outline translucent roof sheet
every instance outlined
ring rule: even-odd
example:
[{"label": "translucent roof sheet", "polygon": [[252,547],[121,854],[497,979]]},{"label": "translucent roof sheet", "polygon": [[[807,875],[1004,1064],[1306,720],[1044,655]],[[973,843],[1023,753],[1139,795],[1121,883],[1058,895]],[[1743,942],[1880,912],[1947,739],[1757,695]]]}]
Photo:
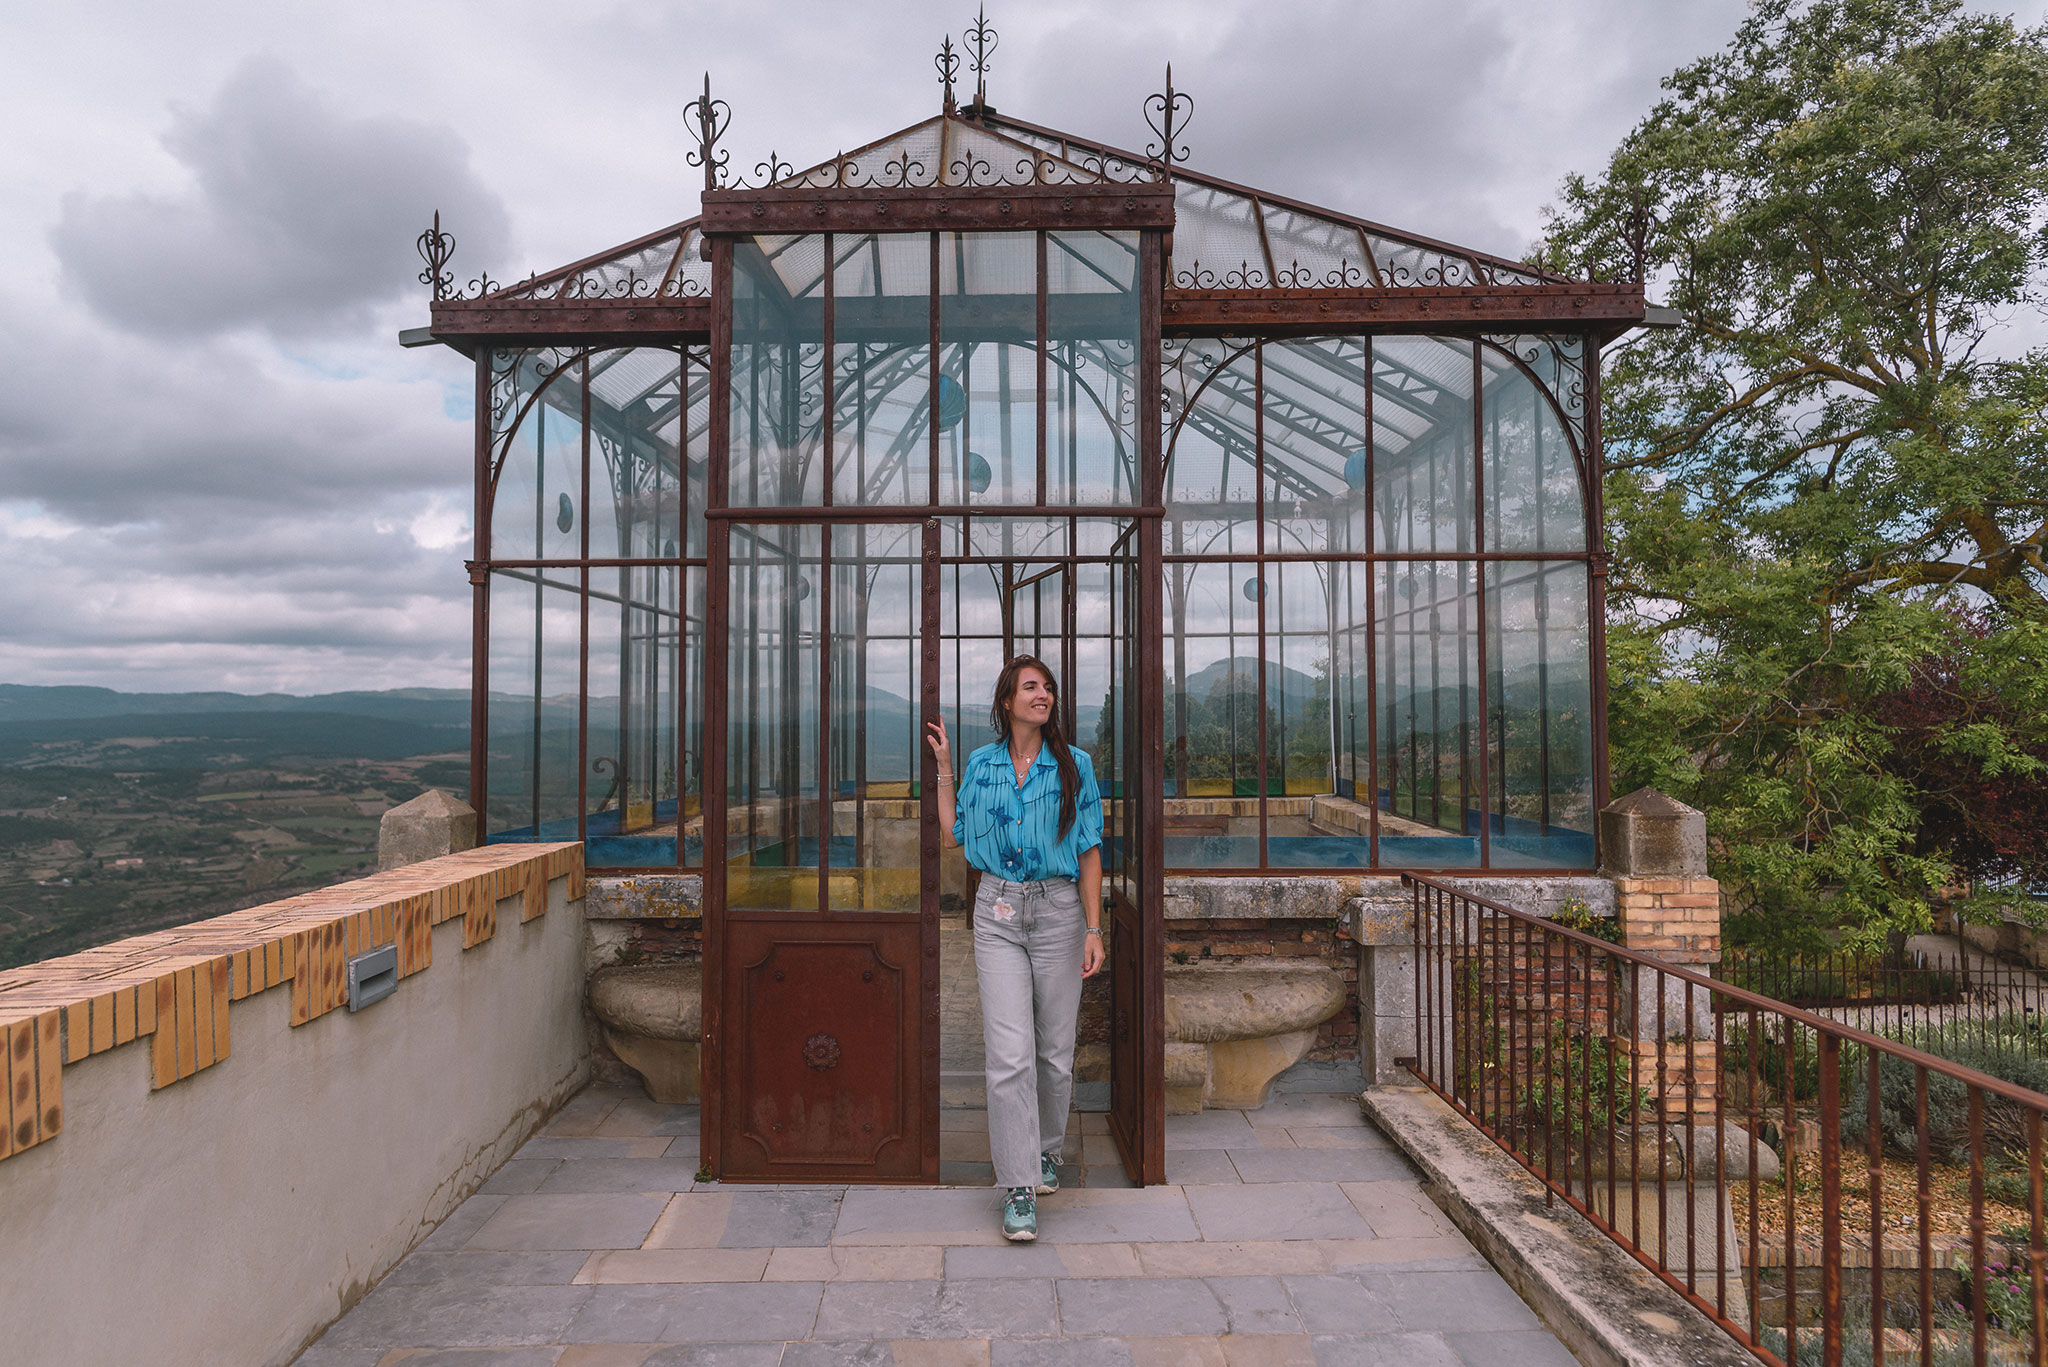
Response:
[{"label": "translucent roof sheet", "polygon": [[[1318,289],[1435,286],[1534,285],[1564,282],[1566,278],[1485,253],[1475,252],[1174,166],[1166,171],[1175,185],[1176,211],[1170,277],[1175,287],[1202,289]],[[1163,169],[1137,154],[989,113],[981,121],[939,115],[873,143],[771,181],[776,188],[958,187],[1153,181]],[[704,298],[710,291],[710,266],[701,257],[695,219],[568,267],[500,290],[489,297],[505,299]],[[786,278],[807,273],[814,288],[821,262],[784,271]]]}]

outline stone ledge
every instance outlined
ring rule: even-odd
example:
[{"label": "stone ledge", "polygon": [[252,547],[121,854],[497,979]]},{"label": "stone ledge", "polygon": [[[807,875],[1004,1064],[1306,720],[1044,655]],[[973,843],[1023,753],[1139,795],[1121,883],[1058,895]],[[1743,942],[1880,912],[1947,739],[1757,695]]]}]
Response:
[{"label": "stone ledge", "polygon": [[401,979],[432,966],[432,927],[460,918],[465,950],[494,938],[500,902],[517,898],[522,922],[545,914],[549,882],[566,877],[569,901],[583,896],[582,844],[502,844],[464,851],[174,928],[97,946],[71,955],[0,971],[0,1082],[0,1159],[57,1136],[63,1124],[61,1067],[148,1037],[152,1088],[170,1086],[230,1056],[229,1003],[290,983],[290,1024],[301,1026],[347,1003],[347,958],[379,945],[396,944]]},{"label": "stone ledge", "polygon": [[1542,1184],[1439,1098],[1421,1087],[1376,1087],[1359,1098],[1365,1114],[1424,1172],[1432,1198],[1581,1362],[1601,1367],[1667,1367],[1674,1362],[1699,1367],[1755,1367],[1756,1358],[1561,1200],[1547,1205]]},{"label": "stone ledge", "polygon": [[589,880],[583,913],[587,920],[696,920],[702,917],[702,879],[699,873],[668,872],[594,877]]}]

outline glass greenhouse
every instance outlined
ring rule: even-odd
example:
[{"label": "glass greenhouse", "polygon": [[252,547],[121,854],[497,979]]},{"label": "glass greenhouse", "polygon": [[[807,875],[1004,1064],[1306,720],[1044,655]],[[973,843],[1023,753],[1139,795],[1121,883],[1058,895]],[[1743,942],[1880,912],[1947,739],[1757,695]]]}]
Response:
[{"label": "glass greenhouse", "polygon": [[[1194,172],[1174,149],[1146,157],[951,100],[942,115],[806,170],[763,166],[758,189],[712,182],[699,217],[542,277],[435,301],[433,337],[475,356],[477,399],[473,800],[487,841],[582,840],[591,870],[702,877],[709,994],[762,926],[812,925],[821,943],[857,934],[890,964],[897,925],[909,958],[955,882],[942,866],[923,721],[944,718],[961,753],[988,738],[988,691],[1005,659],[1028,651],[1056,668],[1066,729],[1103,774],[1117,1009],[1143,1022],[1122,1077],[1142,1078],[1157,974],[1121,966],[1157,960],[1162,879],[1180,875],[1592,869],[1596,810],[1606,802],[1597,348],[1645,316],[1641,286],[1582,283]],[[706,1001],[707,1058],[719,1009]]]}]

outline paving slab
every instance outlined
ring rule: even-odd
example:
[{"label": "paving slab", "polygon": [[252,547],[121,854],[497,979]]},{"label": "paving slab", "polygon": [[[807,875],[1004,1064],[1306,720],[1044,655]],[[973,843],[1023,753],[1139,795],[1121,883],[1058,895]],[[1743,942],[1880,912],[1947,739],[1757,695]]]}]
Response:
[{"label": "paving slab", "polygon": [[633,1286],[597,1286],[584,1289],[588,1297],[562,1336],[563,1341],[576,1343],[615,1342],[784,1342],[808,1338],[816,1321],[822,1285],[818,1283],[755,1283],[742,1283]]},{"label": "paving slab", "polygon": [[1000,1281],[887,1282],[863,1284],[840,1282],[825,1286],[814,1335],[819,1338],[897,1339],[1005,1338],[1023,1336],[1049,1336],[1059,1333],[1051,1279],[1013,1279]]},{"label": "paving slab", "polygon": [[1241,1180],[1246,1183],[1374,1181],[1412,1179],[1413,1171],[1401,1154],[1390,1149],[1368,1148],[1292,1148],[1227,1149]]},{"label": "paving slab", "polygon": [[1185,1187],[1186,1200],[1205,1240],[1286,1240],[1371,1237],[1373,1231],[1336,1183],[1275,1183],[1232,1186]]},{"label": "paving slab", "polygon": [[518,1250],[547,1250],[633,1248],[641,1246],[668,1201],[663,1195],[642,1193],[602,1194],[541,1194],[503,1198],[504,1203],[463,1246],[473,1249]]},{"label": "paving slab", "polygon": [[1229,1328],[1229,1320],[1222,1303],[1204,1280],[1197,1278],[1147,1278],[1134,1281],[1123,1279],[1067,1279],[1057,1283],[1061,1332],[1072,1335],[1172,1335],[1192,1332],[1218,1334]]},{"label": "paving slab", "polygon": [[300,1359],[300,1367],[486,1367],[841,1367],[1094,1367],[1300,1367],[1312,1363],[1383,1363],[1432,1367],[1559,1367],[1573,1360],[1431,1199],[1415,1169],[1336,1085],[1341,1069],[1277,1090],[1264,1112],[1215,1111],[1168,1119],[1168,1186],[1131,1189],[1099,1114],[1076,1114],[1059,1192],[1041,1199],[1039,1241],[1010,1245],[998,1234],[999,1198],[981,1161],[987,1126],[963,1078],[942,1118],[946,1176],[970,1186],[721,1185],[695,1182],[698,1108],[659,1106],[624,1088],[587,1088]]},{"label": "paving slab", "polygon": [[1311,1340],[1317,1364],[1321,1367],[1463,1367],[1461,1360],[1441,1335],[1414,1333],[1374,1333],[1343,1335],[1316,1335]]}]

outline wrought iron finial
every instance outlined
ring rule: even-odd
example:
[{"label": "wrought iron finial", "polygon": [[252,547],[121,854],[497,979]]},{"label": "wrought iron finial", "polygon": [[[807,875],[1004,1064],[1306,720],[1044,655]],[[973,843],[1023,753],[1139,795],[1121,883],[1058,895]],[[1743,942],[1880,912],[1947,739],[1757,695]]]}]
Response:
[{"label": "wrought iron finial", "polygon": [[755,169],[755,176],[763,188],[771,186],[780,180],[792,174],[794,170],[793,164],[780,160],[772,149],[767,160],[758,164]]},{"label": "wrought iron finial", "polygon": [[423,232],[417,240],[416,247],[426,266],[417,278],[431,289],[433,301],[440,301],[447,298],[453,286],[453,276],[446,270],[456,242],[452,235],[441,230],[438,211],[436,211],[430,228]]},{"label": "wrought iron finial", "polygon": [[956,114],[955,81],[961,56],[954,51],[949,34],[943,41],[941,51],[934,60],[945,90],[944,112],[948,117]]},{"label": "wrought iron finial", "polygon": [[687,155],[688,164],[703,167],[706,191],[722,186],[730,152],[719,152],[716,147],[730,123],[732,111],[726,101],[712,99],[708,71],[705,75],[702,94],[687,107],[687,113],[695,119],[697,147]]},{"label": "wrought iron finial", "polygon": [[1630,189],[1630,208],[1622,225],[1623,243],[1629,252],[1633,274],[1632,282],[1639,285],[1645,283],[1649,236],[1657,224],[1657,219],[1642,188],[1638,186]]},{"label": "wrought iron finial", "polygon": [[1143,105],[1146,120],[1159,142],[1147,144],[1145,155],[1168,170],[1177,163],[1183,164],[1188,160],[1189,150],[1180,140],[1192,118],[1193,98],[1185,92],[1174,90],[1170,61],[1166,68],[1165,92],[1149,95]]},{"label": "wrought iron finial", "polygon": [[979,7],[975,24],[963,34],[964,43],[970,55],[969,70],[977,77],[973,108],[978,114],[986,110],[986,74],[991,64],[990,59],[998,44],[1000,38],[987,20],[984,4]]}]

